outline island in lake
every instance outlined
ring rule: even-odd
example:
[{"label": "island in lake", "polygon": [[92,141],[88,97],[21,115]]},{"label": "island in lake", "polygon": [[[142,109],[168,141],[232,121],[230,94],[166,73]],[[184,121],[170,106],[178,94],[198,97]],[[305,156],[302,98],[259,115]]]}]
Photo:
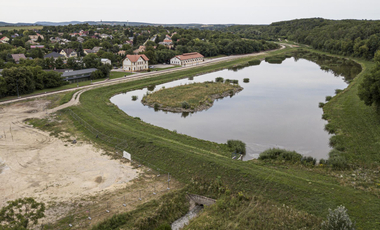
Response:
[{"label": "island in lake", "polygon": [[157,110],[161,110],[173,112],[193,112],[205,110],[211,107],[216,99],[232,96],[244,89],[237,84],[237,80],[224,80],[217,77],[217,82],[208,82],[188,84],[166,89],[164,88],[150,94],[145,95],[142,100],[143,104],[151,107]]}]

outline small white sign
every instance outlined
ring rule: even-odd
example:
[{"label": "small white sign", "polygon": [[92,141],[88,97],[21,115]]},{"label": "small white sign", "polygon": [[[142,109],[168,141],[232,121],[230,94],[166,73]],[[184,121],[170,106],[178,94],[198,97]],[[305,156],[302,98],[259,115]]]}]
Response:
[{"label": "small white sign", "polygon": [[131,161],[131,154],[127,153],[129,152],[123,151],[123,157]]}]

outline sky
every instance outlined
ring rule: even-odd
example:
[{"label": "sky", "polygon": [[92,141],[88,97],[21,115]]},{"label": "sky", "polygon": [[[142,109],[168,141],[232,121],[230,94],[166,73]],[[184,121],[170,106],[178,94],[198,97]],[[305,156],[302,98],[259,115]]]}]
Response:
[{"label": "sky", "polygon": [[185,1],[171,0],[167,1],[151,0],[140,1],[124,0],[66,0],[62,1],[40,0],[0,0],[0,21],[14,23],[20,22],[33,23],[40,21],[62,22],[69,21],[118,21],[145,22],[163,24],[183,24],[190,23],[213,24],[269,24],[273,22],[304,18],[322,17],[328,19],[361,19],[376,20],[380,19],[380,0],[278,0],[235,0],[231,1],[221,0],[189,0]]}]

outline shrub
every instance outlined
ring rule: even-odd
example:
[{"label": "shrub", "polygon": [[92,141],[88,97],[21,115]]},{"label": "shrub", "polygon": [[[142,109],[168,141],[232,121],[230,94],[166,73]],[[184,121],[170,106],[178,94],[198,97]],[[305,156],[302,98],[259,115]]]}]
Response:
[{"label": "shrub", "polygon": [[159,109],[159,104],[155,103],[154,105],[154,109],[157,110]]},{"label": "shrub", "polygon": [[332,98],[332,96],[326,96],[325,101],[326,99],[326,102],[331,100]]},{"label": "shrub", "polygon": [[221,77],[217,77],[215,80],[215,82],[224,82],[224,79]]},{"label": "shrub", "polygon": [[342,152],[339,151],[335,149],[334,149],[329,152],[329,157],[328,164],[331,165],[332,168],[336,170],[344,170],[349,168],[348,162],[344,156],[342,156]]},{"label": "shrub", "polygon": [[132,97],[133,102],[134,100],[135,102],[138,98],[138,96],[134,95]]},{"label": "shrub", "polygon": [[350,219],[348,213],[347,215],[347,210],[343,205],[339,206],[334,210],[329,209],[329,213],[327,217],[327,221],[323,221],[322,224],[322,229],[329,230],[333,230],[337,229],[342,230],[354,230],[355,228],[354,224]]},{"label": "shrub", "polygon": [[302,157],[301,162],[301,163],[306,164],[316,165],[317,160],[314,158],[310,156],[306,157]]},{"label": "shrub", "polygon": [[294,151],[290,151],[283,149],[276,148],[272,148],[267,150],[266,150],[260,154],[258,159],[261,160],[271,159],[274,160],[283,160],[295,163],[295,162],[299,162],[302,158],[302,155]]},{"label": "shrub", "polygon": [[340,89],[336,89],[335,92],[335,94],[338,94],[342,92],[344,90]]},{"label": "shrub", "polygon": [[319,108],[323,108],[325,104],[326,103],[320,102],[319,102]]},{"label": "shrub", "polygon": [[248,83],[249,82],[249,78],[244,78],[243,81],[244,83]]},{"label": "shrub", "polygon": [[238,80],[231,80],[231,83],[236,84],[238,84]]},{"label": "shrub", "polygon": [[324,130],[325,128],[325,132],[326,131],[330,134],[335,134],[336,133],[336,129],[331,123],[327,123],[329,124],[326,124]]},{"label": "shrub", "polygon": [[185,109],[189,109],[190,108],[190,104],[187,102],[185,101],[181,103],[181,107]]},{"label": "shrub", "polygon": [[322,119],[324,120],[328,120],[328,115],[324,113],[323,115],[322,113]]},{"label": "shrub", "polygon": [[237,153],[244,154],[245,156],[246,152],[246,144],[243,142],[239,140],[228,140],[227,143],[228,146],[231,150],[236,152]]},{"label": "shrub", "polygon": [[249,63],[247,64],[252,65],[260,65],[261,61],[262,60],[252,60],[247,62]]}]

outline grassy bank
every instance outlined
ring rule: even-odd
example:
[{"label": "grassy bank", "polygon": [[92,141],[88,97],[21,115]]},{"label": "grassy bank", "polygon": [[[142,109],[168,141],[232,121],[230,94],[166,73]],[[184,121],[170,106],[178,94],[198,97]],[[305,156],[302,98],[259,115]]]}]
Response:
[{"label": "grassy bank", "polygon": [[1,26],[0,29],[0,31],[5,30],[32,30],[37,29],[35,30],[40,30],[44,27],[42,26]]},{"label": "grassy bank", "polygon": [[[88,91],[82,94],[80,105],[71,109],[98,130],[105,134],[127,141],[127,143],[118,145],[142,161],[162,170],[168,171],[178,180],[189,184],[193,177],[198,177],[210,180],[220,178],[232,192],[241,192],[247,196],[260,196],[264,199],[279,205],[285,204],[296,210],[314,215],[318,218],[325,218],[329,207],[333,209],[339,205],[344,205],[348,208],[350,216],[356,221],[359,229],[372,229],[379,228],[378,215],[380,211],[380,200],[372,194],[346,186],[340,185],[337,179],[327,175],[315,173],[309,170],[298,170],[296,174],[285,167],[279,169],[266,165],[249,162],[234,161],[229,158],[230,152],[227,146],[186,136],[148,124],[127,115],[110,102],[109,98],[117,93],[134,90],[151,85],[155,85],[176,79],[184,78],[239,65],[245,65],[248,61],[266,57],[262,55],[257,57],[245,58],[177,72],[152,78],[129,82]],[[102,145],[114,146],[118,143],[111,144],[100,139],[86,129],[78,121],[73,120],[75,125],[91,140]],[[277,54],[286,52],[286,50],[273,52]],[[209,218],[218,218],[216,215]],[[338,99],[334,98],[327,105],[331,102]],[[342,94],[346,94],[347,89]]]}]

